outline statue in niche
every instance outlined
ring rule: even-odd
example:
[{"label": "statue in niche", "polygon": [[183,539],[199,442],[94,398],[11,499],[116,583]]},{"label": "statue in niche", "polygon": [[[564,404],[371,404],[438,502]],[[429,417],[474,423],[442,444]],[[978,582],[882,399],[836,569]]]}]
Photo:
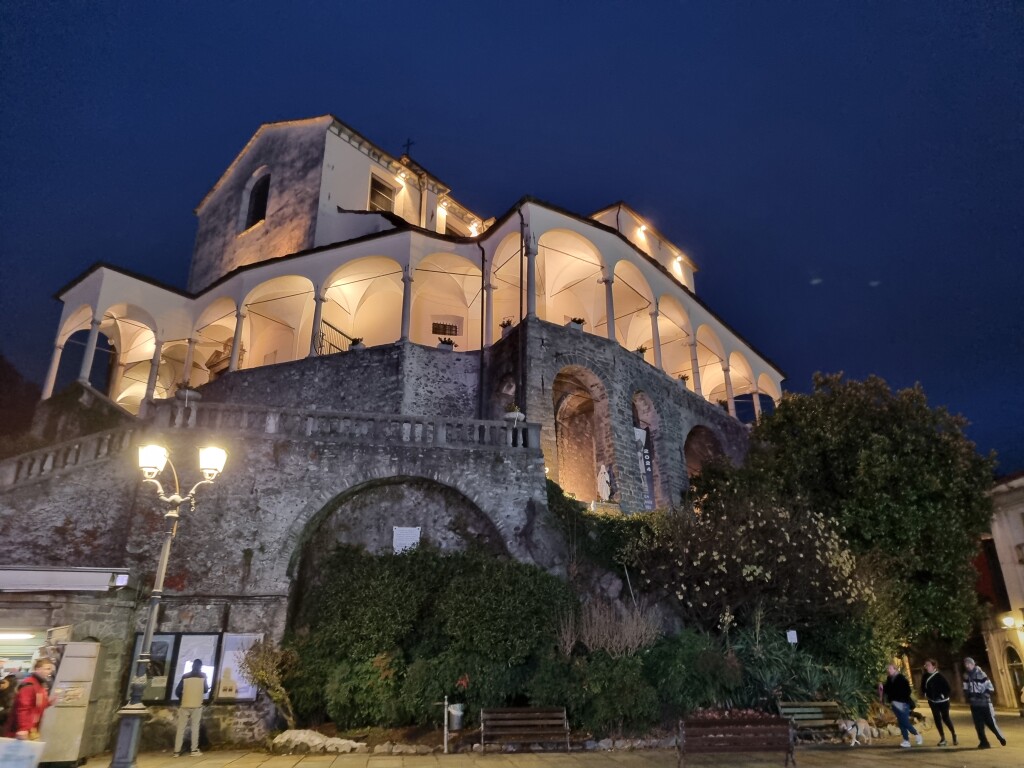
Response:
[{"label": "statue in niche", "polygon": [[602,502],[606,502],[610,499],[611,493],[611,485],[610,474],[607,465],[601,463],[597,477],[597,486],[599,498]]}]

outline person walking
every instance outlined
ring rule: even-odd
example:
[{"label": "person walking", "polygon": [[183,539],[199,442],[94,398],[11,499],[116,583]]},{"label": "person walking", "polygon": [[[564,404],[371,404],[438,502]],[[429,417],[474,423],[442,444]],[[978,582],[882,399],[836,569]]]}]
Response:
[{"label": "person walking", "polygon": [[6,732],[6,723],[13,709],[18,686],[17,676],[12,673],[0,680],[0,733]]},{"label": "person walking", "polygon": [[910,748],[911,744],[909,738],[911,734],[915,737],[916,744],[920,746],[923,742],[923,738],[910,721],[910,712],[912,707],[911,686],[907,679],[899,670],[895,664],[889,664],[887,668],[887,679],[883,685],[883,702],[887,698],[896,717],[902,736],[901,748]]},{"label": "person walking", "polygon": [[993,684],[981,668],[977,666],[973,658],[968,657],[963,660],[966,672],[963,679],[963,687],[967,701],[970,706],[972,718],[979,738],[978,749],[986,749],[991,747],[985,731],[986,727],[993,732],[1002,746],[1006,746],[1006,740],[996,724],[994,710],[991,699],[995,692]]},{"label": "person walking", "polygon": [[183,675],[175,690],[179,703],[178,719],[175,743],[174,756],[178,757],[182,751],[186,725],[190,723],[191,733],[191,756],[198,756],[202,754],[199,748],[199,735],[202,710],[205,695],[209,690],[209,685],[202,670],[202,659],[195,659],[192,664],[192,671]]},{"label": "person walking", "polygon": [[922,682],[922,693],[928,702],[940,739],[938,746],[942,747],[947,745],[943,727],[944,723],[948,727],[953,745],[957,746],[958,742],[954,726],[950,717],[950,686],[947,680],[939,671],[937,663],[934,659],[929,659],[924,662],[924,676]]},{"label": "person walking", "polygon": [[56,669],[54,662],[48,658],[38,658],[34,664],[32,673],[23,680],[15,695],[13,706],[6,722],[5,735],[21,740],[39,740],[38,728],[44,712],[50,706],[57,702],[49,697],[48,685]]}]

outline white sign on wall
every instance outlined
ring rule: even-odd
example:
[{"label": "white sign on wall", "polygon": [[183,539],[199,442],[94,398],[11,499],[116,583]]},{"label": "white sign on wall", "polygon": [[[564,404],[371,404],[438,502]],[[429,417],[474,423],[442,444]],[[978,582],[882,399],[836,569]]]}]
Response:
[{"label": "white sign on wall", "polygon": [[421,527],[409,527],[393,526],[393,550],[396,554],[408,549],[417,547],[420,541]]}]

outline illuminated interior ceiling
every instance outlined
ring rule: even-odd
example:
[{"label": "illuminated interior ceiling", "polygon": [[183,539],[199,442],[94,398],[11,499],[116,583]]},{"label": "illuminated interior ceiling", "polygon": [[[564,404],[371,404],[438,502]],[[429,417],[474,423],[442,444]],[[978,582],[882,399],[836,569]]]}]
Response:
[{"label": "illuminated interior ceiling", "polygon": [[[0,626],[0,660],[5,660],[4,667],[15,666],[24,666],[24,663],[30,661],[40,646],[45,645],[46,629]],[[12,665],[11,662],[18,662]]]}]

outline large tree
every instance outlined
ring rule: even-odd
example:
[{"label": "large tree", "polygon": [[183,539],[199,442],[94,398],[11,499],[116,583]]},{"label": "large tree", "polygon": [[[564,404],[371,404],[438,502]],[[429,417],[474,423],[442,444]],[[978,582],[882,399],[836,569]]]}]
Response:
[{"label": "large tree", "polygon": [[885,589],[901,601],[907,642],[941,638],[957,643],[969,633],[976,608],[974,559],[981,534],[988,529],[992,511],[986,492],[992,481],[995,457],[982,457],[964,433],[965,420],[941,408],[930,408],[920,385],[894,393],[880,377],[870,377],[864,381],[845,380],[842,375],[816,375],[811,395],[786,395],[774,413],[754,428],[749,466],[774,482],[777,494],[834,519],[855,553],[876,564],[876,578],[892,581]]}]

